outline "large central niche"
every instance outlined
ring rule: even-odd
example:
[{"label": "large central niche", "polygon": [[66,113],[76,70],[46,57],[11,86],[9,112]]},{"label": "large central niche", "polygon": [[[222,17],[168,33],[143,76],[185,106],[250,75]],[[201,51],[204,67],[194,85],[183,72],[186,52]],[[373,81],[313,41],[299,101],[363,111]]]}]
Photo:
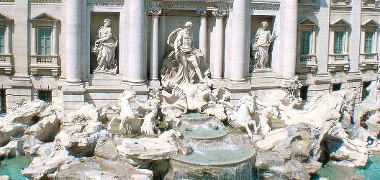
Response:
[{"label": "large central niche", "polygon": [[[104,26],[104,21],[105,19],[109,19],[111,21],[110,26],[111,30],[112,28],[112,33],[115,39],[120,40],[119,35],[119,24],[120,14],[117,12],[92,12],[91,15],[91,23],[90,28],[91,28],[90,32],[91,56],[90,54],[91,59],[90,68],[90,72],[92,75],[97,67],[98,67],[97,56],[93,51],[95,44],[95,42],[98,38],[98,32],[101,27]],[[120,42],[118,42],[118,43],[115,50],[115,62],[118,64],[119,62],[119,46]],[[115,72],[118,73],[119,71],[118,66]]]},{"label": "large central niche", "polygon": [[168,40],[166,39],[169,35],[172,32],[176,29],[183,26],[186,22],[192,22],[193,26],[193,30],[194,42],[195,47],[198,48],[199,40],[199,35],[200,19],[199,15],[197,15],[196,11],[186,11],[172,10],[171,12],[170,10],[166,16],[166,26],[165,37],[167,37],[163,40]]}]

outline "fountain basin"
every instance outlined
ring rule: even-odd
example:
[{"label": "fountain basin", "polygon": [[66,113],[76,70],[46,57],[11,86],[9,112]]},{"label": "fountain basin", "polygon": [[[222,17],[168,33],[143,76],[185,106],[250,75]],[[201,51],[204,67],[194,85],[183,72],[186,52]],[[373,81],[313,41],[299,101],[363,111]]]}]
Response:
[{"label": "fountain basin", "polygon": [[192,129],[189,131],[184,131],[182,134],[186,137],[196,140],[209,140],[220,139],[227,135],[228,133],[220,129],[212,129],[200,127],[201,128]]},{"label": "fountain basin", "polygon": [[188,113],[181,116],[181,121],[187,121],[191,123],[192,122],[202,122],[208,120],[210,117],[206,115],[199,113],[194,112],[192,113]]},{"label": "fountain basin", "polygon": [[182,155],[175,157],[170,160],[170,169],[167,175],[166,179],[239,179],[246,180],[254,179],[253,173],[253,169],[255,156],[255,150],[252,148],[236,148],[234,149],[208,150],[202,151],[195,151],[189,155]]}]

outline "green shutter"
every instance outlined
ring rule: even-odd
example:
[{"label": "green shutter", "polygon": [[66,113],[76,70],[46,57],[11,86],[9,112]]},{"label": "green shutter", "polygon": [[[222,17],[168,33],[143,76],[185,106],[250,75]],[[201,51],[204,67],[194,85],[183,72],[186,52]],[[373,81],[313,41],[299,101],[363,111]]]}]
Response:
[{"label": "green shutter", "polygon": [[364,46],[365,53],[372,53],[373,45],[373,41],[375,33],[373,32],[366,32],[365,35],[365,48]]},{"label": "green shutter", "polygon": [[50,55],[51,53],[51,28],[38,28],[38,47],[38,55]]},{"label": "green shutter", "polygon": [[338,31],[340,32],[335,32],[334,43],[334,54],[341,54],[343,53],[344,43],[344,36],[345,32],[343,31]]},{"label": "green shutter", "polygon": [[311,52],[311,38],[312,32],[310,31],[302,31],[301,38],[301,50],[300,54],[303,55],[309,55]]},{"label": "green shutter", "polygon": [[3,54],[5,49],[5,27],[0,27],[0,53]]}]

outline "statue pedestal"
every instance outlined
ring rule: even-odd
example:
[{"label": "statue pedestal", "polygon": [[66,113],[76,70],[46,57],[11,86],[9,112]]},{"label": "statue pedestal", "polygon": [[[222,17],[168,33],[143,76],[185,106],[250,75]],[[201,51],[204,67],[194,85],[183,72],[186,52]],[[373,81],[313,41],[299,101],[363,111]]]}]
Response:
[{"label": "statue pedestal", "polygon": [[281,87],[280,78],[276,75],[278,74],[274,73],[271,69],[259,69],[254,71],[250,79],[252,89],[266,89],[277,88]]},{"label": "statue pedestal", "polygon": [[149,83],[149,87],[152,88],[157,88],[157,89],[161,88],[161,86],[160,88],[161,84],[159,80],[150,80]]},{"label": "statue pedestal", "polygon": [[90,74],[89,81],[89,85],[92,86],[104,86],[111,87],[109,86],[116,87],[121,87],[122,85],[122,80],[121,82],[122,77],[123,76],[119,74],[101,73],[95,73],[91,75]]}]

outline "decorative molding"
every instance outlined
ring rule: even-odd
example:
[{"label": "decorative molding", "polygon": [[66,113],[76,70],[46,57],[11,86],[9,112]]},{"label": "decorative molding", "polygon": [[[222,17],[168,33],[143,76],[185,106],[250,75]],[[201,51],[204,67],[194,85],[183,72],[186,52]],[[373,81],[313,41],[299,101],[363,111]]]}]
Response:
[{"label": "decorative molding", "polygon": [[210,16],[210,12],[208,11],[204,8],[200,9],[198,9],[197,12],[198,15],[202,17],[205,17]]},{"label": "decorative molding", "polygon": [[62,3],[62,0],[30,0],[31,3],[37,3],[41,4],[46,3]]},{"label": "decorative molding", "polygon": [[351,2],[351,0],[331,0],[331,10],[342,11],[351,11],[352,7]]},{"label": "decorative molding", "polygon": [[164,14],[164,13],[163,9],[159,8],[153,8],[155,9],[151,9],[147,11],[147,15],[152,16],[159,16],[163,14]]},{"label": "decorative molding", "polygon": [[[40,75],[39,72],[48,71],[50,71],[51,75],[55,77],[57,77],[59,73],[60,66],[58,65],[59,57],[60,56],[50,56],[36,55],[32,55],[31,58],[30,70],[32,75],[35,76]],[[40,74],[43,75],[47,75],[45,74]]]},{"label": "decorative molding", "polygon": [[305,11],[318,11],[320,7],[320,3],[319,1],[321,0],[298,0],[299,4],[299,9],[305,9]]},{"label": "decorative molding", "polygon": [[330,54],[329,57],[328,68],[329,72],[345,71],[346,72],[350,69],[349,56],[348,54]]},{"label": "decorative molding", "polygon": [[212,11],[212,15],[216,17],[223,17],[228,15],[228,11],[224,10],[221,10],[217,9],[219,10],[214,10]]},{"label": "decorative molding", "polygon": [[5,75],[11,75],[13,67],[12,58],[13,56],[9,54],[10,55],[5,54],[1,54],[0,57],[0,70],[2,70],[3,71]]},{"label": "decorative molding", "polygon": [[60,20],[46,13],[43,13],[39,15],[31,19],[31,21],[34,28],[37,25],[44,25],[55,26],[60,24]]},{"label": "decorative molding", "polygon": [[252,9],[255,10],[274,10],[278,11],[280,8],[280,2],[272,1],[252,1],[251,4]]},{"label": "decorative molding", "polygon": [[300,74],[305,73],[310,73],[315,74],[317,71],[317,59],[316,55],[312,54],[313,55],[300,55],[297,59],[296,68],[296,72]]},{"label": "decorative molding", "polygon": [[90,6],[115,6],[117,7],[124,6],[124,0],[87,0],[87,5]]},{"label": "decorative molding", "polygon": [[224,1],[220,0],[216,1],[212,0],[207,1],[203,0],[160,0],[159,2],[156,0],[148,0],[147,3],[148,9],[157,8],[157,6],[163,9],[167,9],[186,10],[205,10],[210,8],[213,9],[217,8],[221,9],[226,8],[227,10],[230,6],[230,1]]},{"label": "decorative molding", "polygon": [[380,4],[380,0],[362,0],[362,6],[365,7],[376,7],[378,8]]}]

